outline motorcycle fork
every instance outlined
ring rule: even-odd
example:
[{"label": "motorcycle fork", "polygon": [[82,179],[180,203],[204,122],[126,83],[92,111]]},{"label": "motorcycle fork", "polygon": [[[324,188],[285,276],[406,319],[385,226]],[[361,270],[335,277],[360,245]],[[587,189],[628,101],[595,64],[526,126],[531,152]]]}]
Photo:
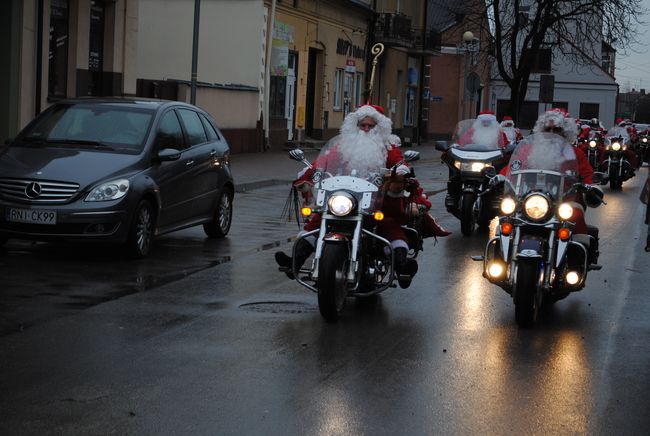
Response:
[{"label": "motorcycle fork", "polygon": [[[361,238],[362,216],[354,216],[344,221],[355,221],[355,228],[352,236],[352,240],[346,237],[342,237],[340,243],[346,243],[350,244],[350,255],[348,273],[346,280],[354,283],[357,276],[359,262],[358,261],[360,238]],[[316,282],[318,278],[319,264],[325,240],[334,240],[336,233],[327,231],[327,225],[330,220],[336,220],[330,215],[324,214],[322,218],[318,235],[312,271],[312,277]]]}]

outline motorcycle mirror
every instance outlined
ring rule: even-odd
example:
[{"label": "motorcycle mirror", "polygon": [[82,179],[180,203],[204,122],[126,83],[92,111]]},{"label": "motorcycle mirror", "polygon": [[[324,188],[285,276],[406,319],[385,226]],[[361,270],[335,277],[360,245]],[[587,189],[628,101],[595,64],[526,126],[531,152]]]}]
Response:
[{"label": "motorcycle mirror", "polygon": [[289,153],[289,157],[293,160],[295,160],[301,162],[305,159],[304,153],[301,149],[297,148],[292,150]]},{"label": "motorcycle mirror", "polygon": [[496,169],[493,167],[486,167],[484,170],[484,172],[486,176],[491,178],[495,176],[496,176]]},{"label": "motorcycle mirror", "polygon": [[445,152],[446,151],[450,148],[450,146],[447,141],[439,140],[440,141],[436,141],[436,143],[435,147],[437,150]]},{"label": "motorcycle mirror", "polygon": [[509,153],[513,152],[516,148],[518,144],[516,143],[518,142],[512,142],[508,144],[505,149],[506,152]]},{"label": "motorcycle mirror", "polygon": [[606,174],[601,172],[594,172],[592,176],[592,180],[594,184],[606,184],[607,182]]},{"label": "motorcycle mirror", "polygon": [[484,261],[484,256],[480,255],[474,255],[470,258],[474,261]]},{"label": "motorcycle mirror", "polygon": [[417,151],[411,150],[407,150],[404,154],[404,159],[407,163],[408,162],[416,161],[420,159],[420,153]]}]

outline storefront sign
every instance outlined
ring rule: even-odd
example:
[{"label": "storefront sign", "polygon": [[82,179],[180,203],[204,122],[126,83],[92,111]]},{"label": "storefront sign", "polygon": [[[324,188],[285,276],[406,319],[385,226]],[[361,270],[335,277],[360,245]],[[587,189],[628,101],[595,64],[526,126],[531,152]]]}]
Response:
[{"label": "storefront sign", "polygon": [[276,20],[274,24],[271,52],[271,76],[287,76],[288,71],[289,51],[289,44],[294,42],[294,28],[290,25]]},{"label": "storefront sign", "polygon": [[362,48],[357,46],[346,40],[338,38],[337,43],[337,48],[336,53],[338,54],[360,59],[365,59],[365,50]]}]

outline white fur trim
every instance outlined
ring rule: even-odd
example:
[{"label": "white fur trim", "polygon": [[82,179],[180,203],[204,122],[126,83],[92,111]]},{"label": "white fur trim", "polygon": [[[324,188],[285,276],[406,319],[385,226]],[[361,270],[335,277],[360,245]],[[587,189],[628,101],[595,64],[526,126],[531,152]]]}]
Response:
[{"label": "white fur trim", "polygon": [[482,121],[497,121],[496,116],[493,114],[479,114],[476,118]]},{"label": "white fur trim", "polygon": [[360,130],[357,125],[360,120],[367,117],[371,117],[376,121],[377,125],[373,130],[377,131],[380,137],[386,142],[388,142],[389,135],[391,135],[392,129],[392,121],[387,117],[383,115],[371,106],[365,105],[360,107],[346,116],[341,127],[340,132],[342,134],[352,134],[357,132]]},{"label": "white fur trim", "polygon": [[409,248],[409,247],[407,243],[403,240],[398,239],[398,240],[391,241],[391,245],[393,249],[401,248],[405,248],[407,251]]}]

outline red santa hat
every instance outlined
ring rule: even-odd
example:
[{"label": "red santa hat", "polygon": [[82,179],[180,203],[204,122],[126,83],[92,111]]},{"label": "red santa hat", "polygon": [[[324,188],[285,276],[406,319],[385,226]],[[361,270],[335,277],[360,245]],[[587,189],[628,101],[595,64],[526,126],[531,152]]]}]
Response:
[{"label": "red santa hat", "polygon": [[477,117],[478,120],[485,121],[496,121],[496,117],[493,111],[481,111]]},{"label": "red santa hat", "polygon": [[512,117],[511,117],[507,115],[503,117],[502,121],[511,121],[513,120]]},{"label": "red santa hat", "polygon": [[619,117],[620,118],[616,118],[615,123],[617,125],[618,125],[624,121],[623,119]]}]

